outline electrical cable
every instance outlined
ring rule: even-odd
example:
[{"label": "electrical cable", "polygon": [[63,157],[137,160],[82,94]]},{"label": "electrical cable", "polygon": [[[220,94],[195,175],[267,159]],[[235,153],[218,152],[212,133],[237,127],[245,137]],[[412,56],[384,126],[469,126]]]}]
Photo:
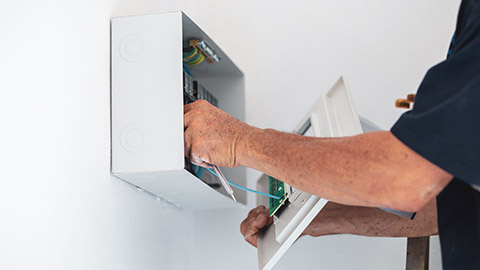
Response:
[{"label": "electrical cable", "polygon": [[193,50],[185,54],[184,54],[183,58],[188,61],[191,58],[198,53],[198,49],[196,48],[193,49]]},{"label": "electrical cable", "polygon": [[199,178],[201,178],[202,175],[204,170],[204,167],[195,165],[196,164],[190,163],[192,167],[193,171],[194,174]]},{"label": "electrical cable", "polygon": [[196,65],[202,63],[206,58],[203,52],[201,51],[196,47],[194,47],[190,52],[184,53],[183,58],[184,63],[185,63],[188,65]]},{"label": "electrical cable", "polygon": [[185,72],[193,78],[194,77],[192,73],[191,72],[190,68],[184,61],[183,64],[183,68]]},{"label": "electrical cable", "polygon": [[205,57],[202,53],[197,54],[199,55],[199,57],[195,57],[195,60],[190,60],[192,61],[187,62],[187,64],[192,65],[196,65],[202,63],[204,61]]},{"label": "electrical cable", "polygon": [[[278,200],[282,199],[280,197],[265,193],[255,190],[250,189],[243,187],[231,182],[227,179],[226,180],[230,185],[239,189],[255,193],[261,195]],[[209,168],[207,168],[208,171],[214,175],[218,177],[216,173],[212,170]]]},{"label": "electrical cable", "polygon": [[184,62],[185,60],[187,64],[189,64],[193,62],[198,60],[201,56],[202,54],[199,52],[195,54],[190,57],[188,58],[190,59],[184,59]]},{"label": "electrical cable", "polygon": [[198,166],[199,167],[197,172],[197,176],[199,179],[202,175],[204,170],[204,167]]}]

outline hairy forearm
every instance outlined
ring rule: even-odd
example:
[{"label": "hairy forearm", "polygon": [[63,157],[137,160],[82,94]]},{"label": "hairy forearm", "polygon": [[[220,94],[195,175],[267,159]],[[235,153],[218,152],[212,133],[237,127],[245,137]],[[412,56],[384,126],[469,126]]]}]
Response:
[{"label": "hairy forearm", "polygon": [[436,210],[436,202],[433,200],[419,211],[412,220],[394,215],[377,208],[366,207],[348,206],[329,202],[306,229],[303,235],[318,236],[337,234],[350,234],[366,236],[387,237],[419,237],[433,235],[438,233]]},{"label": "hairy forearm", "polygon": [[[337,138],[320,138],[308,137],[271,130],[252,129],[241,138],[238,148],[237,163],[262,171],[292,185],[297,188],[338,203],[349,205],[387,207],[400,210],[415,211],[422,207],[436,195],[448,181],[450,176],[434,165],[425,160],[400,142],[389,132],[372,132],[351,137]],[[431,185],[432,179],[441,178],[443,185]]]}]

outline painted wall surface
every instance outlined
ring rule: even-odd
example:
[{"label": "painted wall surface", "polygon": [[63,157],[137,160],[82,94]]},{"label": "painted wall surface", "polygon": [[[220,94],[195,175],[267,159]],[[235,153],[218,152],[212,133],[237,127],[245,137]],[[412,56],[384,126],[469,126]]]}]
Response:
[{"label": "painted wall surface", "polygon": [[[186,269],[187,263],[181,256],[188,239],[186,219],[188,215],[171,207],[111,176],[109,172],[110,157],[109,62],[109,20],[113,6],[105,1],[1,1],[0,6],[0,115],[2,125],[0,135],[1,182],[0,197],[0,269],[160,269]],[[142,12],[155,11],[144,2]]]},{"label": "painted wall surface", "polygon": [[[318,96],[326,91],[340,75],[347,75],[358,111],[387,130],[402,112],[392,106],[395,99],[415,91],[427,69],[444,58],[453,31],[459,1],[388,1],[374,0],[316,1],[235,1],[193,0],[43,1],[0,1],[0,117],[2,125],[0,136],[1,187],[0,192],[0,269],[227,269],[256,269],[256,250],[244,243],[238,226],[254,202],[244,209],[235,211],[204,211],[195,213],[177,209],[109,175],[109,18],[113,16],[154,13],[182,9],[207,32],[241,68],[246,76],[247,119],[250,124],[290,131]],[[298,269],[404,269],[405,240],[355,237],[351,235],[300,239],[281,261],[276,269],[285,269],[294,266]],[[252,188],[260,173],[249,171],[249,183]],[[439,269],[437,245],[434,251],[433,269]]]}]

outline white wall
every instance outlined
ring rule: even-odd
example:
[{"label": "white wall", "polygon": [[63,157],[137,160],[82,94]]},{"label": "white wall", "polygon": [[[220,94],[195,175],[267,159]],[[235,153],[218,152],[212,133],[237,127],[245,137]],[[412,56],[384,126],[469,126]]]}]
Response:
[{"label": "white wall", "polygon": [[[444,0],[404,1],[359,0],[327,1],[235,1],[191,0],[171,1],[163,0],[5,1],[0,2],[0,117],[2,125],[0,140],[1,183],[0,192],[0,269],[225,269],[228,262],[232,263],[231,269],[254,269],[256,264],[255,250],[243,242],[238,226],[248,209],[236,211],[209,211],[192,213],[175,209],[109,175],[109,17],[184,9],[230,56],[247,75],[247,121],[257,126],[291,130],[318,96],[329,88],[339,75],[344,74],[349,79],[358,111],[387,130],[402,112],[393,107],[394,100],[415,91],[427,68],[444,57],[453,28],[459,1]],[[319,268],[332,269],[404,269],[405,240],[399,239],[371,239],[347,236],[330,237],[301,239],[286,255],[276,269],[286,269],[293,264],[299,269]],[[249,171],[251,187],[259,173]]]},{"label": "white wall", "polygon": [[188,216],[110,176],[109,171],[110,148],[109,128],[109,17],[111,10],[105,1],[1,1],[0,6],[0,116],[2,125],[0,139],[1,178],[0,197],[0,269],[157,269],[161,266],[171,269],[188,265],[182,260],[182,251],[189,237],[182,234]]}]

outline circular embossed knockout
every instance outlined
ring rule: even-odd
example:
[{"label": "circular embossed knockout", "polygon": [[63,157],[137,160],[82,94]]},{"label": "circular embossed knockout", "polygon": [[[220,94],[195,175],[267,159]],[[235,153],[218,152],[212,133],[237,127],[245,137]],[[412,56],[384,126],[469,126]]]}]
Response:
[{"label": "circular embossed knockout", "polygon": [[123,59],[130,62],[134,62],[138,60],[139,60],[142,55],[143,49],[143,43],[140,37],[141,36],[133,35],[129,35],[122,40],[120,44],[120,53]]},{"label": "circular embossed knockout", "polygon": [[121,133],[120,140],[120,141],[122,148],[128,152],[136,152],[140,151],[143,147],[145,139],[145,134],[143,130],[140,126],[135,125],[131,125],[124,128]]}]

